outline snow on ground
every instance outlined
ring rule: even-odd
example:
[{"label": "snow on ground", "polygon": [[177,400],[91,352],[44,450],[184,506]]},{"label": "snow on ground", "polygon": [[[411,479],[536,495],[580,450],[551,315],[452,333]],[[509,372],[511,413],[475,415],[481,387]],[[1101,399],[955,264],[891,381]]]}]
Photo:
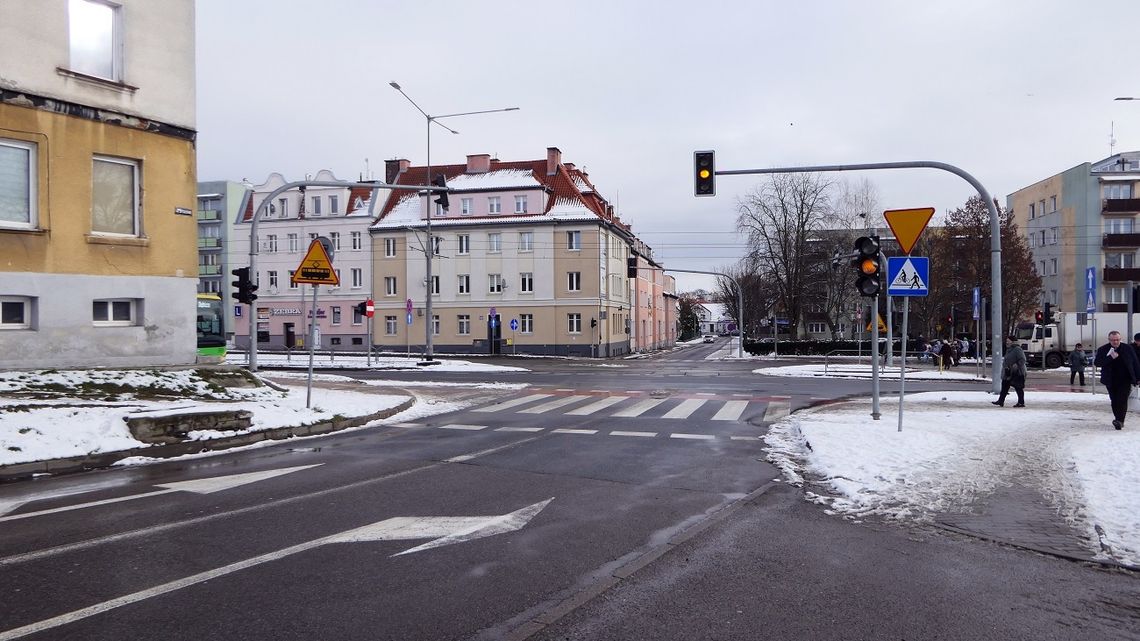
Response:
[{"label": "snow on ground", "polygon": [[[772,376],[795,377],[842,378],[871,379],[872,374],[871,364],[840,362],[828,364],[812,364],[764,368],[753,370],[753,373]],[[988,375],[979,379],[975,365],[963,365],[957,368],[945,369],[940,371],[936,368],[907,366],[906,379],[929,381],[933,380],[976,381],[989,380]],[[883,367],[879,371],[880,377],[898,379],[900,375],[900,367]]]},{"label": "snow on ground", "polygon": [[[414,353],[411,357],[373,356],[370,360],[367,356],[337,354],[331,357],[328,352],[314,354],[313,367],[324,369],[342,368],[349,369],[358,369],[467,372],[524,372],[531,371],[524,368],[450,359],[437,359],[438,364],[429,366],[418,366],[419,355]],[[308,352],[300,352],[289,355],[258,352],[257,357],[258,366],[272,367],[307,368],[309,363]],[[226,360],[228,365],[242,366],[248,363],[247,354],[239,353],[230,353]]]},{"label": "snow on ground", "polygon": [[1028,392],[1026,408],[998,408],[989,404],[994,397],[982,392],[936,392],[908,395],[904,404],[903,429],[898,432],[898,397],[881,398],[881,421],[870,420],[870,399],[821,406],[796,413],[772,426],[765,439],[770,447],[769,460],[781,468],[789,481],[799,484],[806,477],[829,488],[831,496],[812,496],[838,513],[852,517],[873,514],[895,518],[929,520],[940,513],[966,510],[971,503],[1010,481],[1035,486],[1078,531],[1087,533],[1090,541],[1098,541],[1097,527],[1104,531],[1101,540],[1112,548],[1114,560],[1140,565],[1140,512],[1136,508],[1140,485],[1140,415],[1118,432],[1111,427],[1112,416],[1106,394]]},{"label": "snow on ground", "polygon": [[[494,382],[477,383],[455,382],[386,380],[358,379],[347,376],[317,373],[313,373],[313,380],[325,382],[360,384],[377,387],[417,387],[437,387],[441,388],[456,387],[471,389],[504,390],[509,391],[523,389],[529,386],[529,383],[516,383]],[[288,380],[303,383],[308,377],[307,372],[285,371],[261,372],[265,377],[275,380]]]}]

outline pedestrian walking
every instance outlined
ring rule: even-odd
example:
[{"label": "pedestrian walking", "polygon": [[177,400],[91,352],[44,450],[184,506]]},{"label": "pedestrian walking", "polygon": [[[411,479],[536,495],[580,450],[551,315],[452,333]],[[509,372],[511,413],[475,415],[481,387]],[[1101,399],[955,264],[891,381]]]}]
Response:
[{"label": "pedestrian walking", "polygon": [[1026,376],[1026,357],[1019,345],[1015,343],[1012,337],[1006,336],[1004,341],[1005,349],[1003,360],[1002,385],[999,398],[991,404],[1003,407],[1007,395],[1011,386],[1016,392],[1019,401],[1013,407],[1025,407],[1024,398],[1024,388]]},{"label": "pedestrian walking", "polygon": [[1122,342],[1120,331],[1111,331],[1108,336],[1108,343],[1099,347],[1094,358],[1094,364],[1101,369],[1100,379],[1108,391],[1114,418],[1112,424],[1115,429],[1121,430],[1126,419],[1128,400],[1132,386],[1140,382],[1140,361],[1134,348],[1130,345]]},{"label": "pedestrian walking", "polygon": [[1080,386],[1085,386],[1085,379],[1084,372],[1086,364],[1086,356],[1081,343],[1077,343],[1074,350],[1069,355],[1070,379],[1070,385],[1073,385],[1075,379],[1079,374]]}]

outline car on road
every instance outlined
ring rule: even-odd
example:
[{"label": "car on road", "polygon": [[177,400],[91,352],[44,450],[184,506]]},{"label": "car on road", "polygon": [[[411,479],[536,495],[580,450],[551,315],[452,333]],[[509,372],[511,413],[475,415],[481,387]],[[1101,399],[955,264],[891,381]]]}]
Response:
[{"label": "car on road", "polygon": [[712,335],[705,335],[703,338],[703,342],[706,343],[711,343],[715,342],[715,337]]}]

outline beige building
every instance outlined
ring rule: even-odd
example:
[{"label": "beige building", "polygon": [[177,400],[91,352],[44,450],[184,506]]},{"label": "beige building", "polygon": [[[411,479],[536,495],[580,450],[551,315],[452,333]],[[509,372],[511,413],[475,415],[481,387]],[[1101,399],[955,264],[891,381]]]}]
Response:
[{"label": "beige building", "polygon": [[[432,242],[426,236],[427,194],[397,190],[390,195],[372,228],[373,248],[374,343],[384,349],[422,351],[430,322],[434,350],[442,353],[503,354],[517,353],[608,357],[629,353],[635,317],[627,263],[635,237],[593,185],[587,174],[570,163],[563,163],[559,149],[550,147],[544,160],[501,162],[485,154],[468,156],[466,164],[432,167],[432,175],[445,175],[450,192],[448,210],[432,203]],[[388,161],[385,183],[427,185],[426,166],[413,167],[405,160]],[[432,283],[427,283],[425,251],[434,251]],[[430,290],[433,300],[432,318],[427,318],[425,301]]]},{"label": "beige building", "polygon": [[133,366],[195,363],[195,292],[198,279],[196,242],[194,0],[144,1],[40,0],[0,3],[0,223],[0,253],[4,258],[0,281],[0,367]]}]

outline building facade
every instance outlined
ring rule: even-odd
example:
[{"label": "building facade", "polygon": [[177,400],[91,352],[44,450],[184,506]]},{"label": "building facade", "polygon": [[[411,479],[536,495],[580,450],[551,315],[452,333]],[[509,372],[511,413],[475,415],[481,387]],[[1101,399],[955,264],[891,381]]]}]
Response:
[{"label": "building facade", "polygon": [[[445,353],[484,354],[517,353],[598,357],[618,356],[631,351],[631,330],[637,319],[627,267],[635,237],[598,192],[585,172],[562,160],[560,151],[552,146],[541,160],[502,162],[483,154],[468,156],[466,164],[432,166],[432,176],[444,175],[450,190],[448,209],[431,201],[431,241],[427,233],[428,194],[394,189],[372,227],[375,316],[374,343],[387,351],[422,350],[430,327],[434,350]],[[394,159],[385,166],[387,184],[428,185],[427,168]],[[426,255],[433,253],[432,280],[427,282]],[[426,318],[426,296],[432,295],[432,318]]]},{"label": "building facade", "polygon": [[1086,162],[1007,195],[1006,206],[1012,210],[1019,229],[1025,234],[1042,280],[1044,300],[1056,310],[1085,312],[1089,304],[1086,283],[1086,270],[1095,267],[1096,289],[1092,303],[1096,311],[1126,311],[1129,293],[1127,286],[1129,279],[1140,284],[1140,265],[1137,261],[1137,252],[1140,248],[1140,230],[1135,222],[1140,210],[1137,186],[1140,181],[1140,152],[1133,151],[1117,154],[1093,163]]},{"label": "building facade", "polygon": [[0,278],[0,367],[145,366],[191,364],[196,360],[195,291],[198,280],[195,205],[195,129],[194,0],[147,1],[44,0],[36,2],[6,2],[0,5],[0,157],[0,252],[5,258]]}]

